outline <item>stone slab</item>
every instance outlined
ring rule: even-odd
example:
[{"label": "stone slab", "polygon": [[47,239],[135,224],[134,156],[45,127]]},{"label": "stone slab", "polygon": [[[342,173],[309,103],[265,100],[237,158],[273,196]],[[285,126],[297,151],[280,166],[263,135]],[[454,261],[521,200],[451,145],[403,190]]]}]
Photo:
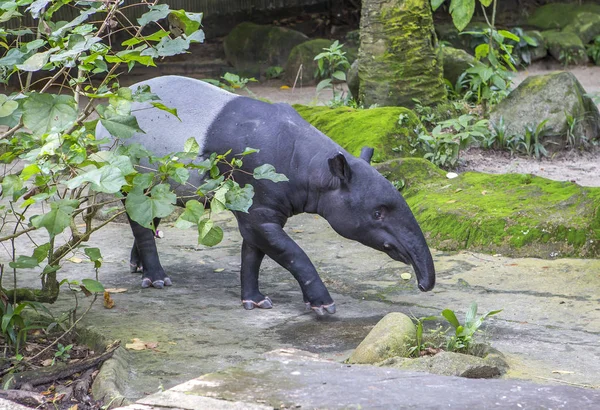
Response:
[{"label": "stone slab", "polygon": [[[350,365],[323,359],[315,355],[294,349],[282,349],[266,354],[266,358],[253,360],[217,373],[208,374],[161,393],[152,395],[125,409],[132,410],[162,409],[175,407],[185,409],[264,409],[268,408],[369,409],[432,409],[436,408],[463,409],[528,409],[597,409],[600,402],[600,391],[567,386],[546,386],[518,380],[488,380],[441,376],[366,365]],[[141,404],[151,407],[137,407]]]}]

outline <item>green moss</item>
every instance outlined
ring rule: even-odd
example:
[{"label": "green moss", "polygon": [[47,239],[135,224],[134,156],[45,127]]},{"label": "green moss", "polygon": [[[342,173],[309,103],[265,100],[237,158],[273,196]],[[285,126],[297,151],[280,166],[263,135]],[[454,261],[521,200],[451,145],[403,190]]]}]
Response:
[{"label": "green moss", "polygon": [[550,29],[561,29],[568,25],[580,12],[587,12],[600,14],[600,5],[594,4],[584,4],[580,5],[576,4],[571,4],[555,3],[545,5],[536,9],[528,20],[528,24],[545,30]]},{"label": "green moss", "polygon": [[[420,121],[412,111],[403,107],[381,107],[364,110],[358,110],[346,107],[332,108],[320,106],[313,106],[293,105],[302,117],[322,132],[331,138],[353,155],[359,155],[362,147],[367,146],[375,148],[374,162],[378,162],[408,154],[410,150],[410,140],[416,137],[414,132],[415,128],[420,127]],[[403,119],[401,125],[399,121],[401,115]]]},{"label": "green moss", "polygon": [[[568,182],[558,182],[534,176],[518,174],[497,175],[469,172],[450,180],[445,178],[442,173],[429,170],[429,165],[416,165],[418,159],[405,159],[379,165],[390,180],[404,178],[409,181],[403,193],[426,235],[431,246],[444,250],[455,250],[466,249],[517,256],[544,257],[560,256],[600,257],[600,188],[587,188]],[[421,176],[415,170],[422,172]]]}]

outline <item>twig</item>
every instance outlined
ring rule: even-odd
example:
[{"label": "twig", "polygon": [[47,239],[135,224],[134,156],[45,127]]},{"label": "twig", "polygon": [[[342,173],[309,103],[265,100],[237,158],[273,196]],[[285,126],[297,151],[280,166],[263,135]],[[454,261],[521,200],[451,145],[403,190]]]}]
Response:
[{"label": "twig", "polygon": [[576,383],[563,380],[554,378],[550,378],[539,376],[534,376],[534,377],[545,380],[549,381],[553,381],[556,382],[570,385],[585,388],[591,388],[596,389],[600,386],[592,386],[594,385]]}]

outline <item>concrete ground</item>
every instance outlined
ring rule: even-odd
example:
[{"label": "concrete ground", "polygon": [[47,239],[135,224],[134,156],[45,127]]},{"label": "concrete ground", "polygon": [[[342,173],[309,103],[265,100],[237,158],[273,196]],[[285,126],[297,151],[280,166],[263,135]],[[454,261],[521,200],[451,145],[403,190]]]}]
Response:
[{"label": "concrete ground", "polygon": [[[96,235],[88,245],[101,247],[104,259],[99,278],[107,288],[122,288],[125,292],[112,294],[116,306],[108,310],[97,302],[82,323],[110,340],[121,339],[124,345],[134,338],[158,344],[142,351],[126,350],[119,354],[108,377],[109,383],[131,402],[209,373],[224,372],[231,367],[248,366],[247,361],[264,360],[264,354],[272,350],[296,348],[316,354],[339,365],[387,312],[398,311],[418,317],[438,314],[445,308],[454,309],[461,318],[472,301],[478,302],[481,313],[504,308],[502,313],[488,320],[482,337],[506,355],[511,367],[505,378],[553,386],[575,386],[567,392],[576,396],[597,395],[600,381],[600,260],[568,260],[514,259],[468,252],[453,254],[433,250],[438,276],[437,287],[430,293],[420,293],[412,280],[404,281],[399,274],[413,270],[378,252],[339,237],[324,220],[313,215],[301,215],[291,219],[286,229],[309,254],[337,303],[338,313],[321,318],[305,311],[299,287],[290,274],[271,261],[266,259],[261,275],[262,291],[271,297],[275,305],[272,310],[243,311],[239,298],[240,237],[233,218],[223,218],[225,240],[212,250],[197,246],[193,230],[181,231],[166,224],[161,226],[166,235],[158,242],[163,264],[173,279],[174,286],[161,290],[140,288],[140,274],[128,274],[128,260],[132,237],[127,225],[114,223]],[[71,279],[94,278],[94,270],[90,263],[74,260],[65,264],[59,275]],[[73,306],[73,298],[65,288],[53,308],[57,313]],[[38,273],[20,275],[21,285],[38,286]],[[352,384],[350,379],[348,388],[370,395],[368,385]],[[440,381],[439,376],[420,376],[425,386]],[[427,408],[444,407],[447,398],[442,394],[436,402]],[[476,381],[461,381],[466,395]],[[349,407],[352,403],[341,400],[339,404],[324,406],[331,408]],[[480,400],[491,406],[494,397],[482,395]],[[85,310],[85,298],[80,304],[79,312]],[[548,394],[537,389],[540,400]],[[320,407],[317,403],[305,401],[312,407]],[[214,392],[207,392],[208,397],[219,396]]]}]

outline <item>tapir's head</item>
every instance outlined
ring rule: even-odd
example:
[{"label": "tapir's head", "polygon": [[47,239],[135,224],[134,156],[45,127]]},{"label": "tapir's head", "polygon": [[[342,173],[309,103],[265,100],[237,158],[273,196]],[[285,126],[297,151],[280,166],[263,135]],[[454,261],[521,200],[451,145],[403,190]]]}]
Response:
[{"label": "tapir's head", "polygon": [[393,259],[413,266],[417,277],[418,286],[421,291],[429,291],[435,286],[435,270],[431,254],[423,234],[407,203],[394,186],[373,168],[369,164],[372,154],[372,149],[364,149],[360,159],[339,153],[328,159],[328,169],[322,177],[326,187],[320,205],[320,213],[325,217],[336,232],[345,237],[386,253]]}]

